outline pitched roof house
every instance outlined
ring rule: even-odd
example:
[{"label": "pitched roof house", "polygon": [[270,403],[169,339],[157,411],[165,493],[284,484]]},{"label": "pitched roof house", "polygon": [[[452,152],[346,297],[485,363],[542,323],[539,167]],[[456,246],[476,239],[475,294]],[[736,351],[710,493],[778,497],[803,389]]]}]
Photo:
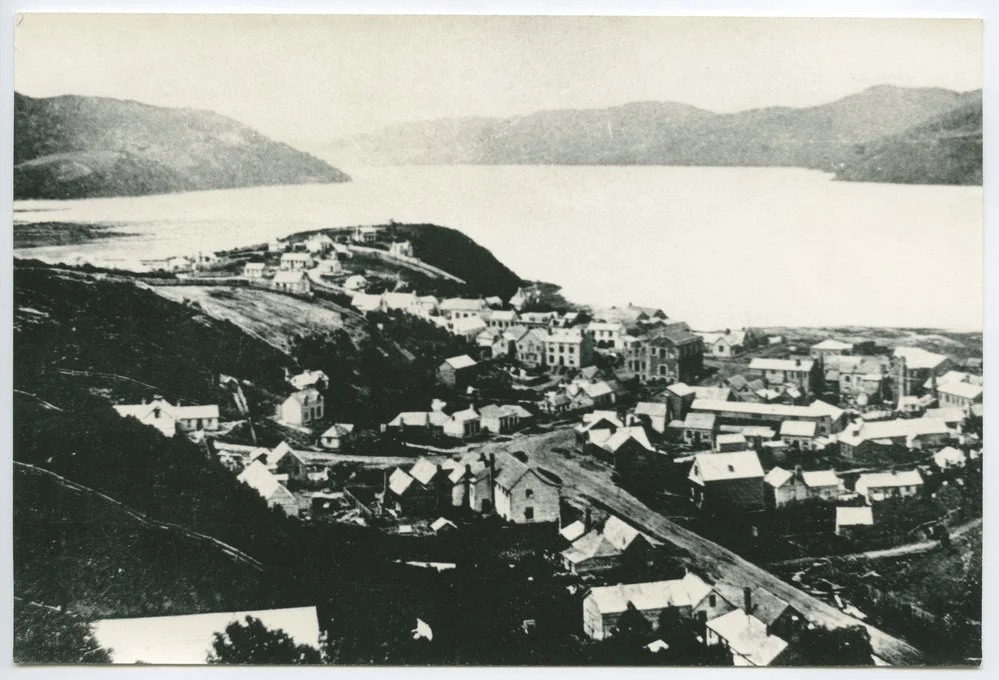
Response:
[{"label": "pitched roof house", "polygon": [[192,433],[217,430],[219,426],[219,409],[217,405],[203,405],[175,406],[160,397],[155,397],[151,402],[132,405],[117,405],[113,407],[121,417],[134,417],[142,423],[155,428],[165,436],[172,437],[176,432]]},{"label": "pitched roof house", "polygon": [[691,486],[691,499],[698,508],[709,508],[717,510],[746,511],[757,511],[765,509],[764,483],[764,473],[757,454],[753,451],[723,453],[699,453],[694,455],[694,463],[688,476]]},{"label": "pitched roof house", "polygon": [[495,509],[498,515],[508,521],[515,523],[539,523],[558,522],[560,514],[561,481],[545,471],[526,464],[507,454],[497,461],[497,472],[494,483]]},{"label": "pitched roof house", "polygon": [[277,507],[290,516],[297,516],[299,505],[296,498],[261,461],[257,460],[250,463],[237,477],[238,481],[254,489],[266,502],[269,507]]}]

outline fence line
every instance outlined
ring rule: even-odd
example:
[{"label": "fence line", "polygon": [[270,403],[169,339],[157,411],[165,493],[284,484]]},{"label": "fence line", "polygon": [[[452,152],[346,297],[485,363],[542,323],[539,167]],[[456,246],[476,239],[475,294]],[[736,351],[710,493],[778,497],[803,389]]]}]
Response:
[{"label": "fence line", "polygon": [[235,561],[245,564],[259,571],[263,571],[263,566],[261,562],[243,552],[237,548],[211,536],[194,531],[177,524],[153,519],[138,511],[103,493],[72,481],[47,469],[19,461],[14,461],[14,466],[29,472],[49,477],[62,486],[75,492],[89,494],[115,506],[128,516],[143,524],[166,530],[178,532],[192,539],[208,544],[222,552]]}]

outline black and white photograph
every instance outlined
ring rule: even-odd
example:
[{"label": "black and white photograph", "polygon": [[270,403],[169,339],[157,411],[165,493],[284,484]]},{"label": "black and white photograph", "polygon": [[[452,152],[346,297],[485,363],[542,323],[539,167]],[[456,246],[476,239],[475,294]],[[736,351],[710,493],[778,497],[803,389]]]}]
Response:
[{"label": "black and white photograph", "polygon": [[983,21],[971,17],[866,18],[434,14],[23,13],[13,23],[12,487],[13,663],[20,666],[822,667],[980,667],[982,660],[984,342]]}]

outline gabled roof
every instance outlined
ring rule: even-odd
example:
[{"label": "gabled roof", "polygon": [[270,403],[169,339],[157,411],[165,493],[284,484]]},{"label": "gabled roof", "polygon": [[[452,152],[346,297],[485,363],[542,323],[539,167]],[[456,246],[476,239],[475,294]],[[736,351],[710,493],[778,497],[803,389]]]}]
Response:
[{"label": "gabled roof", "polygon": [[306,261],[311,260],[311,256],[309,253],[301,252],[290,252],[282,254],[281,259],[283,261]]},{"label": "gabled roof", "polygon": [[425,458],[420,458],[411,468],[409,471],[410,476],[424,486],[427,486],[435,477],[439,471],[437,465]]},{"label": "gabled roof", "polygon": [[516,310],[495,310],[488,312],[487,318],[491,320],[506,321],[515,321],[518,317]]},{"label": "gabled roof", "polygon": [[290,378],[288,382],[298,389],[305,389],[312,386],[321,381],[328,381],[328,376],[321,370],[307,370]]},{"label": "gabled roof", "polygon": [[665,403],[657,402],[638,402],[635,407],[634,412],[635,416],[646,415],[652,418],[664,418],[667,414],[667,407]]},{"label": "gabled roof", "polygon": [[695,399],[710,399],[722,401],[727,401],[731,395],[731,389],[726,386],[696,386],[692,388],[695,394]]},{"label": "gabled roof", "polygon": [[780,436],[805,437],[815,437],[817,424],[813,421],[802,421],[788,420],[781,423]]},{"label": "gabled roof", "polygon": [[817,488],[833,486],[839,487],[840,481],[834,470],[803,471],[802,478],[807,487],[813,488]]},{"label": "gabled roof", "polygon": [[273,280],[274,283],[297,283],[305,279],[305,273],[301,270],[282,270],[277,272]]},{"label": "gabled roof", "polygon": [[628,440],[635,440],[644,448],[649,451],[654,451],[654,448],[649,441],[643,426],[630,426],[620,428],[610,435],[601,447],[612,453],[616,453]]},{"label": "gabled roof", "polygon": [[486,324],[478,315],[474,316],[456,319],[452,323],[453,332],[457,334],[459,333],[464,334],[478,331],[485,328]]},{"label": "gabled roof", "polygon": [[257,270],[263,270],[266,266],[266,264],[262,262],[248,262],[244,265],[244,269]]},{"label": "gabled roof", "polygon": [[701,453],[695,454],[695,465],[691,472],[691,477],[697,469],[700,479],[706,482],[764,477],[764,473],[756,451],[743,451],[741,452],[713,453]]},{"label": "gabled roof", "polygon": [[568,548],[562,552],[562,556],[574,564],[598,557],[607,557],[621,554],[619,550],[607,540],[600,532],[592,531],[579,538]]},{"label": "gabled roof", "polygon": [[315,403],[322,399],[322,394],[314,388],[308,388],[303,390],[299,390],[291,394],[285,401],[285,403],[291,400],[301,404]]},{"label": "gabled roof", "polygon": [[[960,371],[950,370],[936,378],[937,386],[941,386],[954,383],[969,383],[979,385],[983,385],[983,378],[982,376]],[[931,377],[923,384],[923,388],[928,390],[932,388],[934,379]]]},{"label": "gabled roof", "polygon": [[269,499],[275,495],[291,495],[280,483],[275,475],[270,472],[264,464],[258,460],[251,463],[237,476],[238,481],[251,487],[264,499]]},{"label": "gabled roof", "polygon": [[354,429],[354,425],[346,423],[336,423],[326,430],[321,436],[323,438],[332,438],[345,436],[351,434]]},{"label": "gabled roof", "polygon": [[387,307],[391,309],[406,309],[412,307],[417,301],[415,294],[402,292],[387,292],[382,295],[382,299]]},{"label": "gabled roof", "polygon": [[401,412],[387,424],[394,427],[399,426],[427,427],[429,412]]},{"label": "gabled roof", "polygon": [[506,328],[502,333],[502,336],[507,339],[516,342],[526,335],[531,330],[524,326],[517,325]]},{"label": "gabled roof", "polygon": [[894,354],[895,358],[904,358],[906,363],[906,367],[910,369],[935,369],[945,362],[949,357],[916,347],[903,347],[895,347]]},{"label": "gabled roof", "polygon": [[582,382],[579,385],[583,392],[592,399],[614,393],[613,391],[607,383],[603,381],[597,381],[595,382]]},{"label": "gabled roof", "polygon": [[944,434],[953,433],[945,421],[931,418],[898,419],[879,421],[864,421],[857,431],[857,425],[838,435],[841,441],[854,446],[864,441],[870,440],[907,438],[913,436]]},{"label": "gabled roof", "polygon": [[741,391],[747,386],[748,382],[746,378],[743,375],[739,374],[728,377],[727,381],[731,388],[737,391]]},{"label": "gabled roof", "polygon": [[873,515],[873,509],[869,506],[864,506],[860,507],[836,507],[835,523],[837,527],[856,526],[871,526],[874,524]]},{"label": "gabled roof", "polygon": [[922,478],[918,470],[911,470],[907,471],[901,471],[863,474],[858,477],[855,487],[859,492],[863,493],[862,489],[885,488],[903,486],[918,486],[923,484]]},{"label": "gabled roof", "polygon": [[460,355],[446,359],[444,363],[457,370],[475,366],[477,362],[467,355]]},{"label": "gabled roof", "polygon": [[707,623],[708,627],[726,641],[730,650],[743,658],[753,666],[762,667],[768,666],[788,647],[788,643],[781,638],[767,634],[766,627],[752,621],[755,617],[747,615],[742,609],[736,609]]},{"label": "gabled roof", "polygon": [[716,435],[716,444],[719,448],[724,445],[741,445],[744,449],[747,441],[744,435],[740,433],[728,433]]},{"label": "gabled roof", "polygon": [[690,429],[713,430],[715,426],[716,420],[715,414],[709,413],[692,413],[687,414],[684,424],[685,428]]},{"label": "gabled roof", "polygon": [[645,538],[644,534],[622,520],[612,514],[605,522],[601,532],[604,538],[619,551],[624,551],[640,538]]},{"label": "gabled roof", "polygon": [[601,615],[621,613],[627,610],[630,604],[640,611],[658,610],[670,607],[690,607],[702,601],[707,594],[703,591],[706,584],[697,577],[689,574],[682,579],[596,587],[591,590],[587,597],[592,599]]},{"label": "gabled roof", "polygon": [[557,487],[561,485],[549,476],[518,460],[508,453],[497,458],[496,464],[499,471],[496,476],[496,484],[507,491],[512,490],[523,477],[530,473],[547,485]]},{"label": "gabled roof", "polygon": [[694,388],[684,383],[680,382],[669,386],[667,390],[678,396],[686,396],[692,394],[696,394]]},{"label": "gabled roof", "polygon": [[560,530],[560,536],[571,543],[575,541],[587,533],[584,522],[577,520]]},{"label": "gabled roof", "polygon": [[398,496],[402,496],[417,481],[409,474],[400,468],[397,468],[390,474],[388,486],[391,492]]},{"label": "gabled roof", "polygon": [[532,417],[531,413],[519,405],[486,405],[479,409],[480,415],[484,418],[498,418],[512,416],[520,418]]},{"label": "gabled roof", "polygon": [[777,371],[788,371],[807,372],[811,371],[814,365],[814,360],[802,358],[788,359],[781,359],[761,358],[757,357],[752,359],[750,365],[750,370]]},{"label": "gabled roof", "polygon": [[829,338],[816,344],[812,345],[812,349],[839,351],[849,351],[854,348],[854,344]]},{"label": "gabled roof", "polygon": [[769,485],[775,488],[780,488],[793,479],[794,475],[792,471],[777,466],[770,470],[764,477],[764,482]]},{"label": "gabled roof", "polygon": [[964,382],[951,382],[938,387],[938,392],[942,394],[948,394],[967,399],[976,399],[983,395],[983,386]]},{"label": "gabled roof", "polygon": [[459,298],[449,298],[442,300],[439,304],[439,309],[446,311],[477,311],[485,309],[487,305],[485,301],[477,298],[473,299]]},{"label": "gabled roof", "polygon": [[[791,607],[789,603],[764,588],[755,587],[751,589],[752,616],[767,626],[771,625]],[[744,602],[743,590],[728,583],[723,582],[716,584],[715,589],[729,602]]]}]

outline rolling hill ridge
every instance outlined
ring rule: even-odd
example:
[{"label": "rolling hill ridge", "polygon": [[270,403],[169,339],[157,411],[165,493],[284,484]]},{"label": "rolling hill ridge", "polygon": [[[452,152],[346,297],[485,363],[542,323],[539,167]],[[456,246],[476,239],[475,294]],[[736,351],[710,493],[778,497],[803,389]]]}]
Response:
[{"label": "rolling hill ridge", "polygon": [[[338,153],[355,156],[358,162],[381,164],[458,164],[787,166],[836,171],[848,162],[856,163],[856,172],[843,173],[842,180],[893,181],[894,174],[885,174],[889,179],[874,179],[858,162],[858,145],[870,145],[898,137],[966,107],[981,106],[981,90],[961,93],[939,88],[908,88],[877,86],[830,103],[806,108],[770,107],[723,115],[676,102],[637,102],[611,108],[543,111],[511,118],[466,118],[398,124],[376,133],[337,141],[332,148]],[[933,182],[968,183],[966,174],[930,173]],[[926,153],[928,163],[934,154],[932,145]],[[926,138],[915,135],[912,144]]]},{"label": "rolling hill ridge", "polygon": [[38,99],[15,93],[14,130],[14,199],[63,199],[151,194],[285,184],[349,182],[349,176],[321,160],[269,139],[244,124],[211,112],[188,109],[173,109],[101,97],[64,96]]}]

